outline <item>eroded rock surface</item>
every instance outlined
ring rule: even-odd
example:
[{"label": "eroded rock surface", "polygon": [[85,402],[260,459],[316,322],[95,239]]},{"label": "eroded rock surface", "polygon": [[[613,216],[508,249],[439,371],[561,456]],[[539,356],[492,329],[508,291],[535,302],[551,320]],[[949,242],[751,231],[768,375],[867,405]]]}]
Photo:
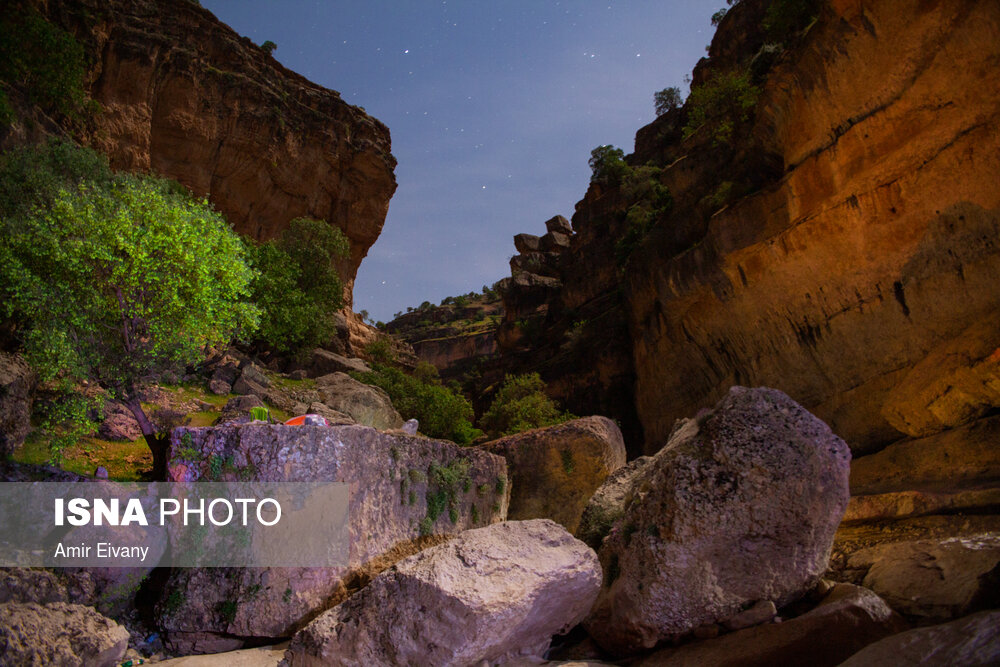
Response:
[{"label": "eroded rock surface", "polygon": [[604,417],[592,416],[501,438],[481,445],[484,450],[503,456],[507,462],[511,483],[511,498],[508,518],[513,520],[548,518],[560,523],[571,532],[576,533],[585,505],[610,474],[625,464],[626,452],[620,429],[610,420]]},{"label": "eroded rock surface", "polygon": [[1000,611],[989,611],[976,614],[945,624],[915,629],[894,635],[868,646],[843,663],[842,667],[880,667],[891,664],[906,667],[922,665],[962,665],[970,667],[985,667],[1000,663]]},{"label": "eroded rock surface", "polygon": [[379,387],[364,384],[341,372],[336,372],[316,378],[317,390],[321,398],[321,402],[331,409],[346,414],[360,424],[380,429],[398,429],[404,424],[403,419],[393,406],[387,393]]},{"label": "eroded rock surface", "polygon": [[58,667],[76,667],[83,665],[98,667],[111,667],[117,665],[126,652],[129,636],[128,631],[113,621],[101,615],[91,608],[80,605],[55,602],[45,604],[8,602],[0,604],[0,663],[11,665],[50,665]]},{"label": "eroded rock surface", "polygon": [[449,542],[424,551],[401,562],[377,577],[361,592],[318,618],[294,637],[286,657],[289,667],[320,665],[432,664],[462,666],[487,661],[491,664],[520,656],[541,656],[553,636],[575,626],[589,611],[600,585],[600,567],[594,552],[551,520],[503,523],[465,532]]},{"label": "eroded rock surface", "polygon": [[348,305],[357,268],[381,230],[395,184],[389,131],[382,123],[341,99],[339,93],[313,83],[286,68],[248,38],[240,36],[197,3],[162,0],[81,0],[73,3],[37,3],[49,18],[76,35],[87,53],[86,86],[102,110],[89,122],[87,142],[109,156],[114,169],[155,172],[176,180],[212,202],[240,232],[262,241],[279,235],[296,216],[322,219],[341,229],[350,240],[350,256],[339,264]]},{"label": "eroded rock surface", "polygon": [[[170,645],[181,654],[239,649],[247,638],[287,638],[317,614],[344,599],[381,570],[453,533],[503,520],[507,513],[509,486],[504,459],[473,448],[463,449],[450,442],[377,431],[363,426],[290,426],[256,424],[210,428],[181,428],[173,431],[169,478],[173,481],[241,480],[346,482],[351,486],[349,565],[342,568],[192,568],[175,570],[157,609],[159,625],[167,632]],[[227,461],[219,477],[213,477],[212,459]],[[194,453],[197,460],[179,458]]]},{"label": "eroded rock surface", "polygon": [[884,601],[867,589],[847,584],[839,584],[813,609],[800,616],[778,623],[769,623],[706,641],[692,643],[676,649],[668,648],[653,654],[639,663],[640,667],[695,667],[705,665],[716,667],[767,667],[775,665],[810,665],[816,667],[832,667],[871,643],[907,628],[906,624]]},{"label": "eroded rock surface", "polygon": [[624,513],[615,523],[599,551],[605,578],[601,594],[584,626],[604,649],[616,654],[634,653],[669,637],[686,634],[699,626],[726,620],[753,603],[769,600],[780,608],[808,591],[826,570],[834,535],[847,504],[849,453],[847,445],[819,420],[778,390],[734,388],[712,411],[684,424],[634,481]]}]

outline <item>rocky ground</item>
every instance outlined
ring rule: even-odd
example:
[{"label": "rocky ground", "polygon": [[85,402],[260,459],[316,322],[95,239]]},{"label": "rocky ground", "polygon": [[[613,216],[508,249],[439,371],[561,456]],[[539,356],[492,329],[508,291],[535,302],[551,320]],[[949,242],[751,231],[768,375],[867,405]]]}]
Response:
[{"label": "rocky ground", "polygon": [[[925,645],[964,664],[987,664],[1000,658],[1000,634],[990,610],[1000,608],[1000,519],[982,504],[974,514],[903,503],[891,505],[900,516],[865,515],[865,490],[892,495],[888,481],[918,479],[927,457],[898,457],[871,475],[864,458],[851,462],[849,449],[825,424],[777,390],[735,388],[714,408],[679,423],[661,451],[626,464],[624,442],[613,421],[590,417],[468,448],[407,433],[384,397],[340,372],[365,363],[326,352],[314,354],[315,365],[283,375],[235,355],[217,355],[201,379],[247,392],[227,401],[214,426],[177,428],[172,435],[171,479],[186,481],[235,478],[346,481],[353,485],[350,564],[343,568],[281,569],[5,570],[0,588],[0,650],[6,663],[113,665],[130,655],[184,665],[266,665],[521,664],[560,663],[669,665],[720,664],[876,664],[889,652],[919,656]],[[322,408],[345,425],[297,428],[248,422],[246,410],[265,401],[293,412]],[[3,479],[86,479],[69,473],[6,463]],[[986,450],[966,475],[980,482],[996,462]],[[431,497],[443,491],[450,508],[433,516]],[[215,470],[210,459],[221,452],[232,465]],[[460,471],[464,481],[434,475],[443,468]]]}]

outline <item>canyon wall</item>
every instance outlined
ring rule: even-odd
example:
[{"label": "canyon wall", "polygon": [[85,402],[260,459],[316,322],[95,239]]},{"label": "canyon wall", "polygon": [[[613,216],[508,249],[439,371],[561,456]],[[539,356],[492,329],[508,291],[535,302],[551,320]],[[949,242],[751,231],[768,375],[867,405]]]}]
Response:
[{"label": "canyon wall", "polygon": [[261,241],[276,236],[297,216],[320,218],[340,228],[350,240],[350,256],[339,265],[348,305],[357,268],[381,230],[395,185],[389,131],[382,123],[343,101],[338,92],[326,89],[283,67],[268,53],[221,22],[195,2],[185,0],[38,0],[30,3],[49,20],[73,34],[84,47],[88,58],[87,90],[102,107],[87,123],[81,139],[108,155],[114,168],[158,173],[177,180],[198,195],[207,197],[239,231]]},{"label": "canyon wall", "polygon": [[628,213],[635,200],[624,185],[594,180],[573,216],[571,241],[551,271],[527,275],[516,266],[505,294],[506,318],[498,336],[505,368],[516,373],[537,366],[568,409],[584,414],[591,405],[622,422],[631,455],[660,449],[678,418],[689,417],[720,399],[732,385],[778,387],[829,423],[861,455],[905,437],[924,437],[994,412],[1000,400],[1000,156],[1000,4],[958,0],[871,3],[852,0],[820,1],[816,18],[786,33],[777,45],[766,23],[768,1],[742,0],[722,20],[708,54],[693,71],[695,88],[726,72],[749,71],[760,90],[748,119],[735,121],[731,140],[712,135],[710,123],[691,128],[691,100],[638,131],[634,153],[625,159],[635,173],[644,168],[672,193],[672,202],[627,253]]},{"label": "canyon wall", "polygon": [[[1000,285],[996,280],[1000,266],[1000,98],[993,91],[1000,89],[1000,7],[994,3],[944,0],[937,2],[871,3],[840,1],[825,9],[799,46],[775,67],[764,85],[752,132],[764,154],[781,156],[784,173],[778,182],[713,214],[700,240],[666,258],[653,238],[627,276],[638,410],[652,451],[665,441],[674,421],[722,397],[732,384],[781,388],[826,421],[861,454],[905,435],[924,436],[980,416],[1000,404]],[[666,171],[673,190],[691,176],[684,156]]]}]

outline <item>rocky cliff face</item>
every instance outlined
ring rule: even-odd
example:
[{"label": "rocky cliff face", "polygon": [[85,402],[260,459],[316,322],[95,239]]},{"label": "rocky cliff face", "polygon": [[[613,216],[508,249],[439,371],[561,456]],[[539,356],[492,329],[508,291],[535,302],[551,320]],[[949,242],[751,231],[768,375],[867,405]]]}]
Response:
[{"label": "rocky cliff face", "polygon": [[[999,406],[1000,291],[994,278],[1000,268],[999,97],[988,92],[1000,86],[999,9],[995,3],[949,0],[871,5],[848,0],[819,3],[818,19],[774,49],[761,25],[769,2],[745,0],[730,11],[694,77],[696,85],[732,68],[745,68],[757,77],[761,92],[750,117],[723,146],[702,128],[684,137],[691,105],[667,114],[639,132],[630,164],[660,166],[657,178],[673,194],[673,208],[655,221],[617,276],[613,276],[615,242],[629,203],[623,188],[593,184],[573,217],[574,236],[559,272],[562,284],[546,302],[549,315],[536,340],[550,342],[563,335],[551,312],[600,298],[619,303],[629,336],[608,342],[604,350],[616,352],[618,378],[634,373],[634,397],[649,453],[663,445],[675,420],[712,404],[736,384],[778,387],[829,423],[859,455],[906,436],[922,437],[985,415]],[[611,372],[594,379],[593,394],[613,395]],[[569,382],[587,371],[577,369],[561,377]]]},{"label": "rocky cliff face", "polygon": [[260,241],[276,236],[297,216],[321,218],[342,229],[351,241],[351,254],[340,267],[348,304],[357,267],[380,233],[395,186],[389,132],[383,124],[342,100],[337,92],[323,88],[288,70],[252,42],[240,36],[194,2],[179,0],[39,0],[31,2],[50,20],[72,33],[84,45],[90,65],[86,80],[89,93],[101,106],[84,135],[88,143],[110,156],[113,168],[152,171],[177,180],[199,195],[206,196],[240,231]]},{"label": "rocky cliff face", "polygon": [[[1000,266],[1000,191],[996,186],[999,98],[984,92],[999,85],[997,35],[1000,13],[996,5],[954,0],[892,7],[840,1],[825,9],[800,46],[780,61],[765,83],[751,134],[767,154],[781,157],[781,180],[712,214],[703,236],[687,248],[675,248],[658,237],[646,246],[627,283],[639,410],[652,449],[667,436],[675,418],[691,412],[737,383],[781,387],[824,419],[860,453],[905,435],[920,436],[958,424],[997,406],[995,355],[1000,343],[1000,292],[993,277]],[[683,159],[667,169],[667,179],[675,192],[696,171]]]}]

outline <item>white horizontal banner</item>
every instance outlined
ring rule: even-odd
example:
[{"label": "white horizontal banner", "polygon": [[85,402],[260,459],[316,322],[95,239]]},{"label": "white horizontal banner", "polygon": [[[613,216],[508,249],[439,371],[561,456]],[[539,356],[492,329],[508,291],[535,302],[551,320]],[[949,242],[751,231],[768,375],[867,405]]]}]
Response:
[{"label": "white horizontal banner", "polygon": [[349,561],[349,489],[345,483],[313,482],[214,482],[137,484],[96,481],[92,482],[0,483],[0,567],[342,567]]}]

